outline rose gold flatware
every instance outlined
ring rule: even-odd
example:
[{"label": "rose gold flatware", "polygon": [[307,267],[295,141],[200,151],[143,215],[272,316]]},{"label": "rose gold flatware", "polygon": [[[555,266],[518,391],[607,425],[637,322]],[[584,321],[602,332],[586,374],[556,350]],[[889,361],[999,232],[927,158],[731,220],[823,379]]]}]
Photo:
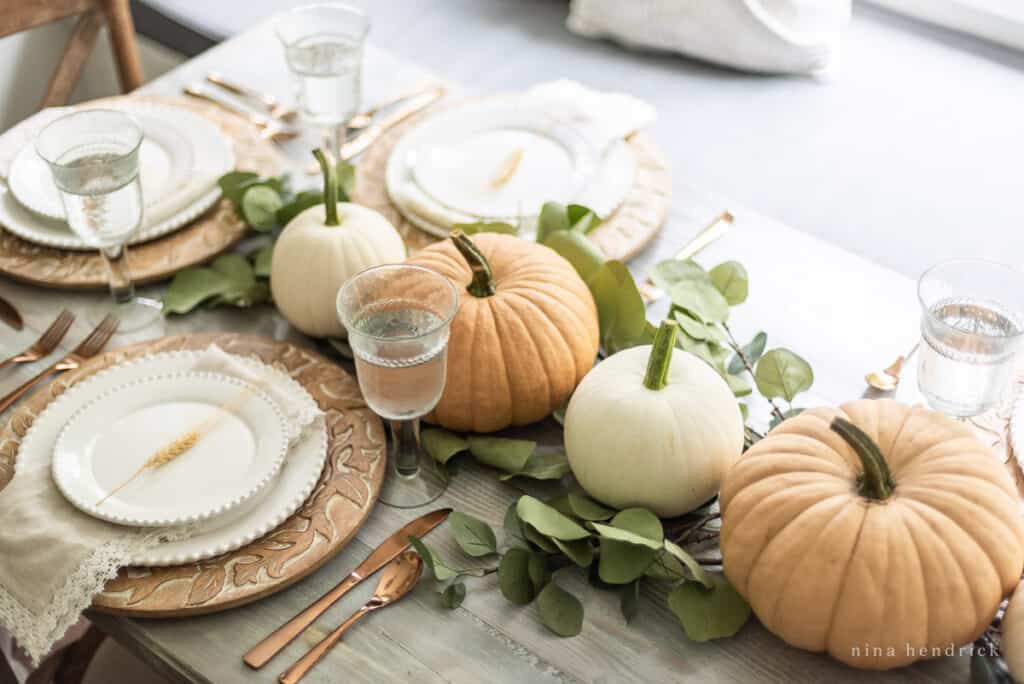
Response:
[{"label": "rose gold flatware", "polygon": [[99,353],[116,331],[119,324],[119,319],[110,313],[95,328],[77,347],[64,358],[50,366],[28,381],[23,384],[0,400],[0,413],[8,408],[33,387],[38,384],[52,373],[76,369],[92,357]]},{"label": "rose gold flatware", "polygon": [[21,330],[23,327],[23,321],[21,315],[13,305],[5,299],[0,296],[0,319],[16,330]]},{"label": "rose gold flatware", "polygon": [[[727,233],[734,223],[734,215],[728,211],[723,211],[707,226],[676,253],[673,258],[677,260],[688,260]],[[637,285],[645,304],[649,304],[665,296],[664,292],[657,287],[649,277]]]},{"label": "rose gold flatware", "polygon": [[273,95],[241,84],[226,77],[218,72],[209,72],[206,77],[207,81],[235,95],[257,103],[269,111],[270,116],[276,119],[287,122],[293,121],[297,114],[296,110],[290,107]]},{"label": "rose gold flatware", "polygon": [[76,317],[65,308],[41,336],[25,350],[18,354],[0,362],[0,369],[12,365],[37,361],[49,355],[56,347],[64,337]]},{"label": "rose gold flatware", "polygon": [[895,390],[898,386],[904,364],[915,354],[918,349],[920,342],[917,342],[906,355],[900,356],[888,367],[880,371],[874,371],[865,375],[865,380],[869,386],[880,391],[887,392]]},{"label": "rose gold flatware", "polygon": [[191,97],[209,102],[244,118],[260,129],[260,136],[264,139],[279,142],[297,137],[301,133],[298,129],[271,118],[261,113],[253,111],[214,92],[200,83],[194,83],[184,88],[184,93]]},{"label": "rose gold flatware", "polygon": [[406,552],[388,564],[371,599],[295,663],[278,677],[281,684],[297,684],[331,649],[357,621],[372,612],[392,604],[409,593],[419,580],[423,569],[423,561],[416,553]]},{"label": "rose gold flatware", "polygon": [[367,110],[356,115],[346,123],[347,128],[354,130],[358,130],[366,128],[372,124],[374,118],[385,109],[389,108],[424,93],[439,91],[443,94],[445,90],[444,86],[437,85],[426,87],[419,87],[385,100],[379,103]]},{"label": "rose gold flatware", "polygon": [[267,663],[349,591],[409,548],[409,536],[421,537],[446,520],[452,509],[446,508],[430,512],[412,521],[393,534],[381,544],[354,570],[332,589],[248,651],[243,657],[243,661],[252,668],[258,669]]}]

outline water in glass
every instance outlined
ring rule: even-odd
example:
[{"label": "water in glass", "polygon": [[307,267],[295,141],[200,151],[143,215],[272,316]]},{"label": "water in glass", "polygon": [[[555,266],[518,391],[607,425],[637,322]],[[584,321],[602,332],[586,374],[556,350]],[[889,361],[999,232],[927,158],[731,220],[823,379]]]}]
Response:
[{"label": "water in glass", "polygon": [[919,370],[919,386],[931,405],[949,415],[966,417],[980,414],[997,405],[1013,371],[1016,345],[1010,338],[1016,338],[1024,329],[1024,323],[997,302],[967,298],[948,298],[934,303],[923,317]]},{"label": "water in glass", "polygon": [[359,106],[361,90],[361,61],[362,41],[340,34],[320,33],[305,37],[286,47],[286,58],[290,68],[297,78],[300,103],[305,117],[315,125],[339,125],[354,116]]},{"label": "water in glass", "polygon": [[103,145],[90,145],[72,149],[57,161],[60,165],[53,168],[54,180],[61,194],[69,227],[90,246],[103,249],[121,245],[140,227],[142,217],[142,195],[138,175],[138,165],[133,155],[124,156],[123,149],[103,149]]}]

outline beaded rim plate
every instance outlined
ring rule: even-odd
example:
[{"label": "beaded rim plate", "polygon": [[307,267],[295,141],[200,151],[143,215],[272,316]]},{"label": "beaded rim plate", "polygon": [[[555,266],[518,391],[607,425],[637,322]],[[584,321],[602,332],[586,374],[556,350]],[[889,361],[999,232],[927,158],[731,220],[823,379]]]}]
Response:
[{"label": "beaded rim plate", "polygon": [[326,464],[311,495],[295,513],[268,534],[239,549],[205,561],[158,568],[125,568],[94,601],[95,610],[123,615],[158,618],[209,613],[248,603],[283,589],[316,570],[345,546],[366,520],[379,493],[385,472],[385,438],[382,422],[365,405],[354,377],[318,354],[292,344],[241,334],[210,333],[166,338],[138,344],[98,356],[79,369],[66,374],[20,404],[0,433],[0,487],[7,484],[14,471],[19,443],[38,414],[67,388],[104,368],[155,353],[184,350],[201,350],[215,343],[228,353],[253,358],[284,372],[306,389],[324,411],[328,443]]}]

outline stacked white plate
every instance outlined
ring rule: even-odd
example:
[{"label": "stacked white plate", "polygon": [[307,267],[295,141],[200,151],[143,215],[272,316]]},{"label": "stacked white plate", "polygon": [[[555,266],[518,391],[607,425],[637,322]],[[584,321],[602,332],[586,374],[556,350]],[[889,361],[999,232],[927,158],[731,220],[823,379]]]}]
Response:
[{"label": "stacked white plate", "polygon": [[[220,555],[252,542],[282,523],[306,501],[320,476],[326,458],[327,434],[320,420],[290,445],[284,408],[270,396],[286,397],[288,409],[316,410],[316,403],[304,388],[283,372],[251,359],[237,358],[276,391],[269,393],[232,375],[194,370],[202,352],[167,352],[145,357],[106,369],[70,388],[43,411],[24,438],[18,454],[18,466],[51,464],[54,482],[70,503],[91,516],[133,527],[193,526],[186,539],[159,544],[134,558],[131,564],[145,566],[177,565]],[[130,479],[150,457],[215,413],[218,417],[214,427],[189,449],[166,464]],[[232,411],[224,411],[224,404],[233,404]]]},{"label": "stacked white plate", "polygon": [[624,140],[615,140],[601,149],[571,121],[553,114],[527,95],[492,98],[465,104],[431,115],[402,137],[391,152],[386,169],[386,185],[390,198],[408,220],[428,232],[445,238],[454,224],[487,221],[501,221],[532,228],[542,204],[547,201],[583,204],[602,216],[610,215],[623,201],[632,186],[636,169],[634,155]]},{"label": "stacked white plate", "polygon": [[[143,130],[144,138],[139,155],[139,176],[143,191],[144,207],[143,224],[128,244],[136,244],[168,234],[189,224],[214,204],[221,197],[217,179],[234,168],[235,159],[232,142],[214,124],[195,114],[178,108],[147,103],[121,103],[110,106],[133,116]],[[26,130],[33,136],[49,122],[71,110],[66,108],[44,110],[0,137],[0,147],[20,145],[7,171],[7,186],[0,194],[0,222],[7,230],[30,242],[70,250],[92,249],[71,231],[65,221],[63,206],[47,165],[36,153],[32,139],[24,140]]]}]

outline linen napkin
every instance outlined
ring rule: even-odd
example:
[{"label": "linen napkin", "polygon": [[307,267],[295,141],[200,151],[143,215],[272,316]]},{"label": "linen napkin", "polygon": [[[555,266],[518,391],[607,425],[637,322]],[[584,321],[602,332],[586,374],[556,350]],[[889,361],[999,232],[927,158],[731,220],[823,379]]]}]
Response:
[{"label": "linen napkin", "polygon": [[[519,106],[536,111],[546,125],[570,127],[578,134],[603,158],[611,144],[653,124],[656,119],[656,109],[650,104],[629,94],[596,90],[572,80],[562,79],[534,85],[520,97]],[[402,213],[415,222],[419,221],[446,231],[456,224],[487,220],[508,220],[498,216],[473,216],[444,205],[427,193],[410,177],[390,190],[392,200]]]},{"label": "linen napkin", "polygon": [[[43,463],[18,467],[11,482],[0,492],[0,598],[0,621],[11,633],[36,666],[107,584],[130,557],[153,545],[187,537],[192,531],[187,527],[159,529],[131,528],[108,523],[85,515],[63,498],[52,481],[50,460]],[[322,413],[310,396],[290,382],[274,381],[280,373],[265,365],[227,353],[214,345],[199,354],[193,369],[231,375],[257,385],[275,401],[286,415],[289,439],[293,444],[309,430],[323,428]]]}]

